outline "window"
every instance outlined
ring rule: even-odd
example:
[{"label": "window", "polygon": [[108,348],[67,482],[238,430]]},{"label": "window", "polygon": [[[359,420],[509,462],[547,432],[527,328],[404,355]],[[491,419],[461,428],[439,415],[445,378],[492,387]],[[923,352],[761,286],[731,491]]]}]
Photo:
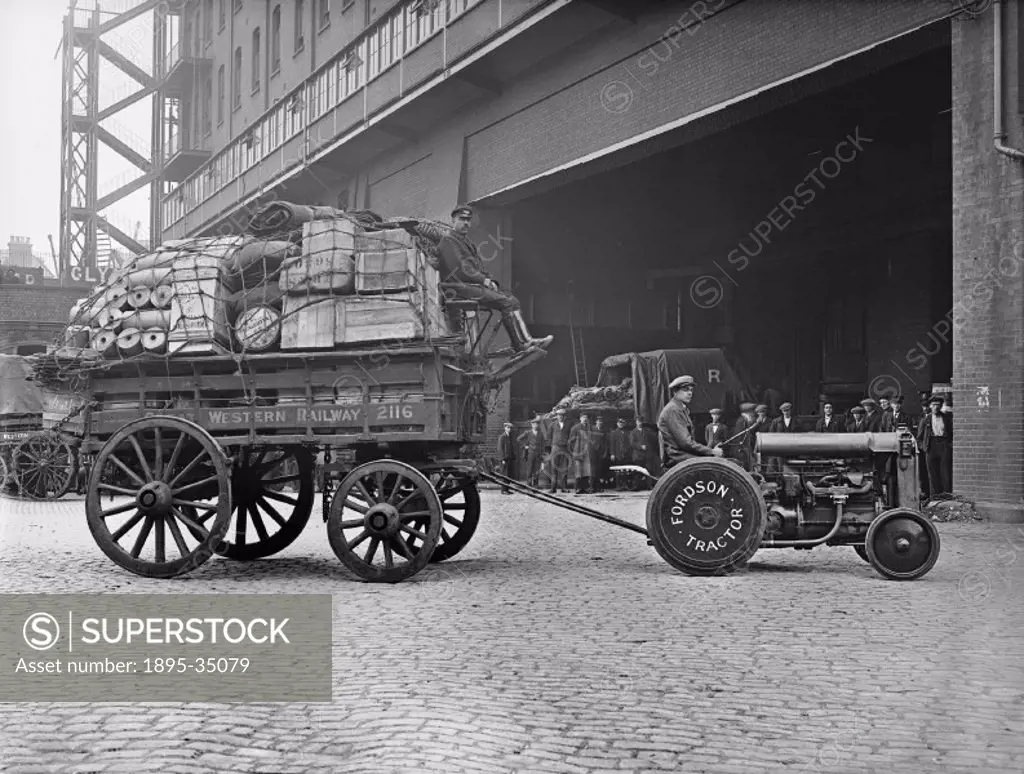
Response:
[{"label": "window", "polygon": [[329,0],[319,0],[319,28],[322,30],[329,26],[330,22],[330,4]]},{"label": "window", "polygon": [[213,0],[206,0],[204,15],[204,32],[205,42],[207,45],[211,43],[213,38]]},{"label": "window", "polygon": [[225,80],[225,70],[222,63],[218,70],[217,89],[218,87],[218,100],[217,117],[218,125],[222,124],[224,119]]},{"label": "window", "polygon": [[225,29],[226,21],[226,13],[225,6],[226,0],[218,0],[219,31],[223,31]]},{"label": "window", "polygon": [[294,50],[296,54],[304,48],[304,38],[303,34],[304,16],[304,0],[295,0],[294,33]]},{"label": "window", "polygon": [[234,54],[233,70],[232,75],[232,99],[233,109],[237,110],[241,105],[241,80],[242,58],[242,51],[241,47],[236,47]]},{"label": "window", "polygon": [[260,48],[261,44],[260,27],[254,29],[252,36],[252,74],[251,78],[252,82],[251,86],[253,94],[260,89]]},{"label": "window", "polygon": [[207,77],[204,82],[203,97],[203,130],[204,136],[209,135],[212,131],[212,77]]},{"label": "window", "polygon": [[280,69],[280,48],[281,26],[281,7],[279,3],[274,9],[272,13],[272,28],[271,51],[271,72],[276,74]]}]

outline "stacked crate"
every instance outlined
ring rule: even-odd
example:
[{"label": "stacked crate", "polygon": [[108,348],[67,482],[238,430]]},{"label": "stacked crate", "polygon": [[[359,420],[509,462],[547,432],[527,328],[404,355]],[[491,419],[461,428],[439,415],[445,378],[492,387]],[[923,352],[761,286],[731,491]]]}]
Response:
[{"label": "stacked crate", "polygon": [[282,267],[279,284],[284,296],[281,320],[281,349],[333,349],[335,345],[335,304],[337,298],[353,292],[355,281],[355,262],[356,240],[361,228],[354,222],[342,219],[307,222],[303,228],[302,254]]}]

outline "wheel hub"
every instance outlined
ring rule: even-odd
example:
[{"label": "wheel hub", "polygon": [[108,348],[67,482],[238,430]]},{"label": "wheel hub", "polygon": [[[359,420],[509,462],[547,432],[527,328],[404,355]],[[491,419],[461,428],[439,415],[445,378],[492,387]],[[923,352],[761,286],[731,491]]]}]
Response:
[{"label": "wheel hub", "polygon": [[136,500],[139,508],[147,513],[160,514],[166,514],[170,512],[172,501],[172,490],[165,482],[150,482],[142,487],[136,494]]},{"label": "wheel hub", "polygon": [[399,530],[399,512],[392,504],[380,503],[372,506],[366,512],[364,519],[366,529],[373,535],[379,537],[391,537],[397,534]]},{"label": "wheel hub", "polygon": [[695,515],[695,522],[701,527],[705,529],[712,529],[719,523],[719,513],[717,509],[709,505],[703,505],[697,511]]}]

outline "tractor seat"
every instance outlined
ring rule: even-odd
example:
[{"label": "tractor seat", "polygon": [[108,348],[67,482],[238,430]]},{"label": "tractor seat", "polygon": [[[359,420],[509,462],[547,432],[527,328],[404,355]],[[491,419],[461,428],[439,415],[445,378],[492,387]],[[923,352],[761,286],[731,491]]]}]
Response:
[{"label": "tractor seat", "polygon": [[462,298],[458,296],[458,289],[462,287],[461,283],[450,283],[440,282],[439,286],[442,296],[444,306],[449,309],[456,309],[470,311],[476,311],[480,309],[478,300]]}]

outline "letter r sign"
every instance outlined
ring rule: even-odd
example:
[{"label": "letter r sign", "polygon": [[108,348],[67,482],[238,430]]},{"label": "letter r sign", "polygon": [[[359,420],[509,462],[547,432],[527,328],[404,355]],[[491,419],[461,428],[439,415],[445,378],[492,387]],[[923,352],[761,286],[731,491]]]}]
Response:
[{"label": "letter r sign", "polygon": [[720,383],[720,369],[708,369],[708,383]]}]

